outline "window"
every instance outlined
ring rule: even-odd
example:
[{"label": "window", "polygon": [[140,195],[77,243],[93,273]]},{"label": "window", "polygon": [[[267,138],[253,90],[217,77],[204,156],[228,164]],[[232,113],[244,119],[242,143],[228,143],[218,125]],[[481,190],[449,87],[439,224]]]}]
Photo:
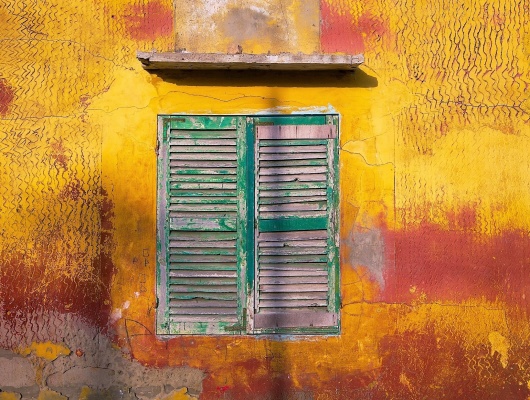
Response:
[{"label": "window", "polygon": [[320,115],[256,116],[159,116],[157,238],[157,334],[238,334],[283,333],[323,334],[339,332],[338,203],[338,116],[334,114]]}]

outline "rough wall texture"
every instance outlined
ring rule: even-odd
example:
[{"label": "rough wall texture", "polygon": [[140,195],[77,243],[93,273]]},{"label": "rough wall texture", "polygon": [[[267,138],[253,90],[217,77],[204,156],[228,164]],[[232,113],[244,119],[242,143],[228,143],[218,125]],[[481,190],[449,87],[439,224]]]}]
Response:
[{"label": "rough wall texture", "polygon": [[[80,2],[61,0],[0,0],[0,348],[0,399],[35,398],[183,399],[198,396],[204,399],[437,399],[527,399],[530,395],[530,292],[530,163],[529,159],[530,1],[482,0],[424,2],[411,0],[229,1],[176,2],[174,14],[172,0],[91,0]],[[276,340],[245,337],[178,337],[164,342],[153,334],[155,298],[156,115],[160,113],[253,113],[267,109],[281,112],[330,110],[330,106],[341,114],[341,252],[342,332],[338,337]],[[365,52],[366,64],[354,75],[184,73],[155,75],[144,72],[135,58],[135,50],[242,51],[247,52]]]}]

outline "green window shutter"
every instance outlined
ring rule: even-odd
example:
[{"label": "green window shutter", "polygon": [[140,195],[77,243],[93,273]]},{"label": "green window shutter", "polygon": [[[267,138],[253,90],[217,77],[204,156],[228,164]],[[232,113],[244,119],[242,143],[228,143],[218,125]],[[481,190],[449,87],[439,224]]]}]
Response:
[{"label": "green window shutter", "polygon": [[159,162],[159,236],[162,231],[165,237],[159,237],[159,307],[157,317],[158,333],[173,334],[210,333],[214,334],[233,333],[243,329],[243,290],[241,282],[242,269],[245,265],[242,237],[246,229],[244,214],[246,210],[244,190],[245,173],[243,160],[246,156],[244,135],[237,134],[244,120],[233,117],[170,117],[165,119],[161,134]]},{"label": "green window shutter", "polygon": [[337,140],[336,119],[329,117],[329,125],[265,125],[256,127],[256,148],[255,207],[256,219],[255,246],[256,258],[254,292],[254,329],[258,332],[324,332],[331,333],[338,332],[339,318],[338,309],[337,182]]}]

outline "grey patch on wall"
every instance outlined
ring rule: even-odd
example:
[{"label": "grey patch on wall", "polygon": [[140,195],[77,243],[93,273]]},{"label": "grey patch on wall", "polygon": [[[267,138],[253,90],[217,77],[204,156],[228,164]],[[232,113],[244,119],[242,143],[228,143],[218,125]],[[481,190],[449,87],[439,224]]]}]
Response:
[{"label": "grey patch on wall", "polygon": [[343,244],[350,250],[350,261],[353,266],[363,266],[369,269],[371,277],[377,281],[383,290],[385,285],[384,276],[384,241],[380,231],[377,229],[367,229],[365,230],[352,232],[347,238],[343,240]]},{"label": "grey patch on wall", "polygon": [[18,355],[10,351],[0,350],[0,389],[1,391],[18,393],[24,397],[21,398],[36,398],[39,392],[39,387],[36,382],[36,372],[33,365],[29,359]]},{"label": "grey patch on wall", "polygon": [[[222,29],[224,35],[232,38],[238,45],[247,40],[258,40],[263,43],[263,38],[270,39],[272,43],[276,43],[279,46],[288,39],[284,21],[276,21],[268,15],[253,8],[232,8],[226,12],[222,17],[222,21],[218,22],[218,26]],[[275,49],[270,49],[273,53]]]},{"label": "grey patch on wall", "polygon": [[35,399],[41,390],[48,389],[58,392],[72,400],[78,399],[83,387],[88,387],[90,391],[89,399],[127,399],[150,400],[169,394],[175,389],[186,387],[191,395],[198,396],[202,390],[203,372],[198,369],[187,367],[150,368],[127,358],[121,351],[116,349],[108,337],[73,314],[62,314],[55,312],[47,312],[40,314],[33,314],[25,316],[24,320],[18,320],[15,328],[4,320],[0,319],[0,346],[14,348],[28,346],[32,341],[40,342],[49,341],[66,345],[73,352],[68,356],[61,356],[51,362],[33,356],[23,357],[7,350],[0,350],[0,391],[8,391],[22,394],[22,399]]}]

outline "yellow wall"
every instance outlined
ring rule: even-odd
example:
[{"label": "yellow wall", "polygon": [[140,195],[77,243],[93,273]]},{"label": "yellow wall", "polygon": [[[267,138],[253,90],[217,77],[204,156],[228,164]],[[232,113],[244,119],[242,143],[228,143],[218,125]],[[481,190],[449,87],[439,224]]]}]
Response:
[{"label": "yellow wall", "polygon": [[[114,344],[148,366],[190,366],[204,370],[203,399],[228,394],[234,398],[256,398],[283,390],[306,390],[321,399],[354,398],[370,394],[377,398],[528,398],[530,371],[526,356],[529,342],[530,186],[528,86],[530,82],[529,2],[512,0],[450,2],[353,0],[223,2],[223,8],[211,1],[183,2],[173,17],[172,1],[47,1],[36,6],[28,0],[11,0],[0,4],[0,116],[0,285],[3,324],[46,310],[79,314],[95,326],[115,329]],[[253,113],[267,110],[284,113],[334,110],[341,114],[340,161],[342,334],[338,337],[280,341],[241,337],[175,338],[165,343],[154,336],[155,278],[156,147],[157,114],[186,113]],[[147,73],[134,56],[137,49],[236,52],[239,44],[245,52],[363,51],[367,62],[354,75],[242,73]],[[0,344],[12,348],[49,339],[21,331]],[[242,28],[235,21],[245,15],[256,24]]]}]

